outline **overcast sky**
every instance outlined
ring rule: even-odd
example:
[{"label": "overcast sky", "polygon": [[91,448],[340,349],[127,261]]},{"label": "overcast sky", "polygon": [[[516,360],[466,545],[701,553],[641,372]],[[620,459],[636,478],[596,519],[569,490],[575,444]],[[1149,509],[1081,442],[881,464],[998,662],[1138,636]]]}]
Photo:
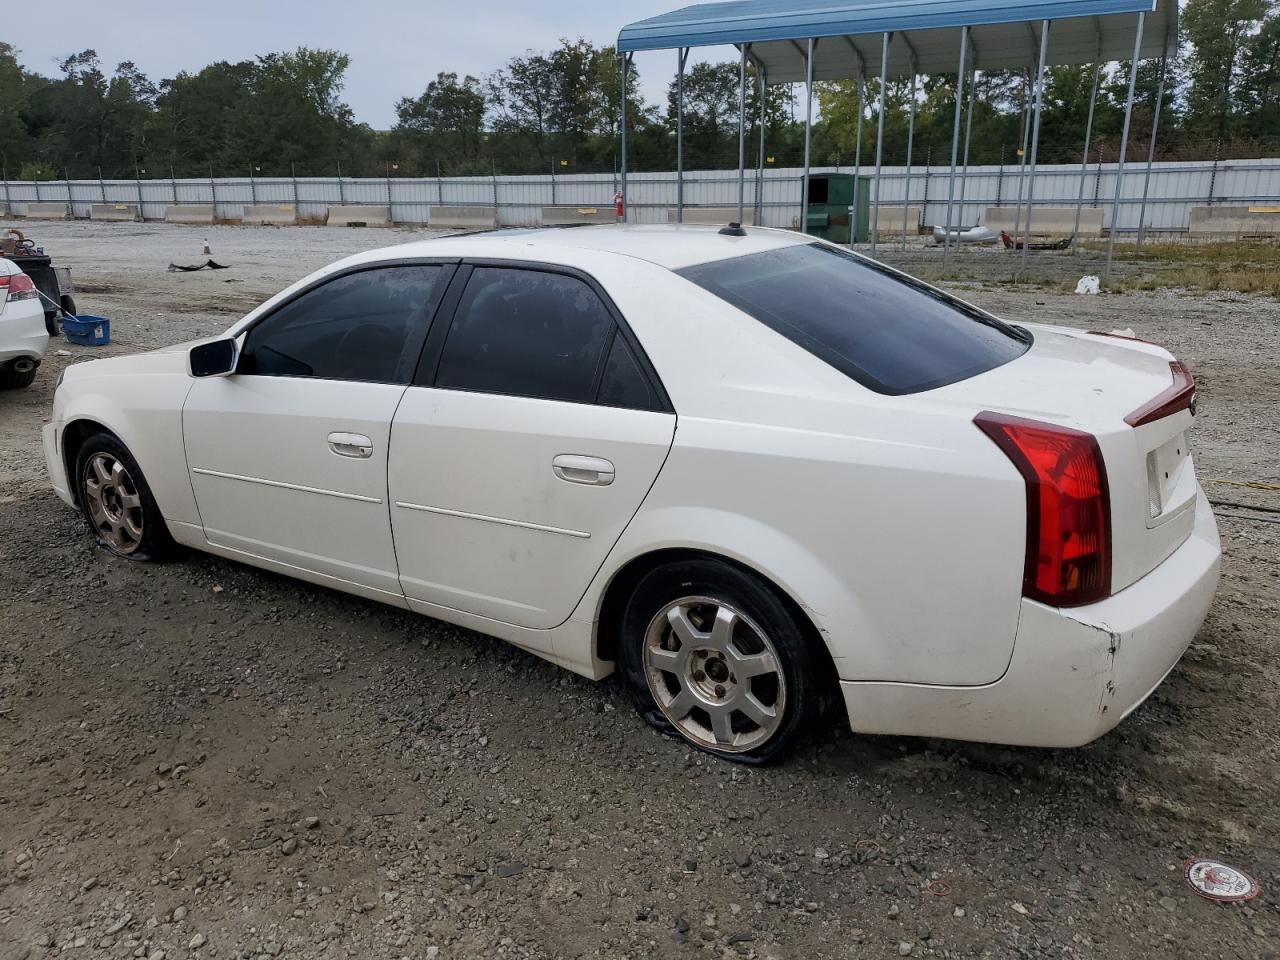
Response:
[{"label": "overcast sky", "polygon": [[[133,60],[154,82],[220,60],[234,61],[300,46],[338,49],[351,56],[345,95],[358,120],[380,129],[394,125],[394,104],[402,96],[419,94],[442,69],[481,76],[528,49],[546,50],[563,38],[583,37],[600,45],[613,44],[622,25],[686,5],[685,0],[617,0],[613,2],[484,0],[445,3],[438,0],[256,0],[221,0],[215,3],[182,3],[130,0],[109,4],[96,0],[61,0],[53,4],[33,4],[9,12],[0,37],[16,46],[23,66],[40,73],[55,75],[59,59],[84,49],[95,49],[108,70],[120,61]],[[666,85],[675,72],[675,51],[636,55],[645,97],[662,102]],[[691,59],[726,60],[735,57],[732,48],[713,48]]]}]

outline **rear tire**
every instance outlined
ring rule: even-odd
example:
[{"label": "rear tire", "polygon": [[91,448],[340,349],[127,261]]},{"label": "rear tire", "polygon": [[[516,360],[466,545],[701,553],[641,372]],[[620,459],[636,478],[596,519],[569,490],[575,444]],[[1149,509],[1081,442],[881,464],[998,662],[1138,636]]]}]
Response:
[{"label": "rear tire", "polygon": [[28,387],[34,382],[39,368],[37,366],[24,373],[20,373],[9,367],[0,369],[0,390],[15,389]]},{"label": "rear tire", "polygon": [[713,559],[693,559],[661,567],[642,577],[624,608],[619,639],[619,667],[642,716],[659,731],[681,737],[701,749],[725,759],[748,764],[767,764],[785,758],[810,729],[821,711],[822,699],[814,673],[817,662],[806,636],[769,583],[733,565]]},{"label": "rear tire", "polygon": [[116,556],[139,561],[162,559],[174,553],[175,545],[139,466],[126,447],[113,435],[101,432],[87,438],[77,452],[75,464],[76,493],[84,516],[100,545]]}]

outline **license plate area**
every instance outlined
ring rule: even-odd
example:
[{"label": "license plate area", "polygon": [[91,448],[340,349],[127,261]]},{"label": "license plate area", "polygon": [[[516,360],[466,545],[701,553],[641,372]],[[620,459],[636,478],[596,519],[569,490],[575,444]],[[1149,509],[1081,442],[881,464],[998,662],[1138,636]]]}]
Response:
[{"label": "license plate area", "polygon": [[1148,453],[1146,458],[1147,480],[1147,527],[1154,527],[1166,522],[1194,502],[1196,485],[1186,433],[1182,431]]}]

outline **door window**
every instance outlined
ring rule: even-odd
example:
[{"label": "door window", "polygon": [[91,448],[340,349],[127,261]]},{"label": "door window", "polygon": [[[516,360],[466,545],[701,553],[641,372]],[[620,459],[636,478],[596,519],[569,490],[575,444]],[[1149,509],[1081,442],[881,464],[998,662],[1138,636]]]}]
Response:
[{"label": "door window", "polygon": [[443,388],[585,403],[595,402],[605,356],[613,341],[616,325],[608,309],[587,282],[571,276],[536,270],[485,266],[475,268],[457,308],[442,350],[435,386]]},{"label": "door window", "polygon": [[342,276],[309,290],[269,315],[249,330],[237,373],[265,376],[285,376],[390,383],[409,383],[425,338],[430,314],[438,302],[452,269],[439,265],[404,265],[374,268]]}]

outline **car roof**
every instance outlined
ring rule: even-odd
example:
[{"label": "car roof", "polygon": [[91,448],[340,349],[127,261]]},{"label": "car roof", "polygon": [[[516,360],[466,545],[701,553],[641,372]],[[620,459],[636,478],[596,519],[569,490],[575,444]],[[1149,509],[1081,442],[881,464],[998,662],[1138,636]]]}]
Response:
[{"label": "car roof", "polygon": [[397,257],[434,256],[490,257],[555,262],[557,251],[591,251],[639,259],[673,270],[693,265],[812,242],[809,238],[790,231],[751,227],[745,228],[745,237],[720,234],[721,227],[714,225],[671,224],[647,225],[637,224],[501,230],[416,241],[393,248]]}]

